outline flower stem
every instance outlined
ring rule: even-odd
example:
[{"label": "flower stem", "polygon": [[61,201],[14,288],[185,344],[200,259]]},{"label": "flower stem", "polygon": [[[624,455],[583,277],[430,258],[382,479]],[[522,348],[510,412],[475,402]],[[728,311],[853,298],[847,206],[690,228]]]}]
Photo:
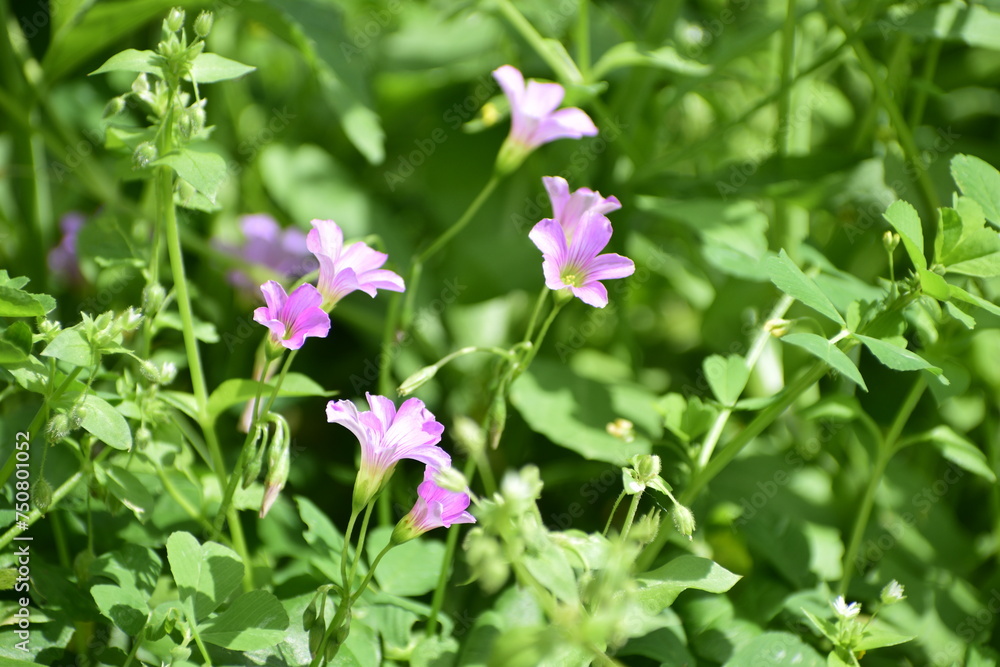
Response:
[{"label": "flower stem", "polygon": [[531,340],[536,325],[547,297],[550,290],[547,286],[543,285],[538,297],[537,297],[535,305],[524,336],[523,342],[527,342]]},{"label": "flower stem", "polygon": [[358,510],[352,510],[346,531],[343,538],[344,542],[342,547],[341,560],[341,584],[342,590],[349,596],[350,592],[347,581],[347,572],[348,546],[358,514]]},{"label": "flower stem", "polygon": [[608,520],[603,531],[601,535],[606,537],[609,531],[615,514],[621,502],[627,494],[624,489],[619,495],[615,502],[609,515]]},{"label": "flower stem", "polygon": [[382,559],[395,545],[390,541],[377,555],[371,564],[365,576],[360,583],[358,588],[350,598],[350,603],[352,606],[364,591],[370,582],[378,565]]},{"label": "flower stem", "polygon": [[574,62],[568,58],[562,57],[509,0],[496,0],[496,5],[507,20],[549,66],[557,76],[563,84],[578,84],[584,82],[584,78]]},{"label": "flower stem", "polygon": [[643,491],[633,494],[633,495],[622,531],[622,540],[627,539],[629,533],[633,523]]},{"label": "flower stem", "polygon": [[859,509],[855,519],[850,542],[844,556],[843,577],[839,586],[839,595],[846,595],[853,573],[855,561],[873,506],[876,492],[886,468],[893,455],[899,450],[898,441],[904,427],[915,409],[927,386],[925,376],[921,374],[905,398],[884,439],[879,440],[877,457]]},{"label": "flower stem", "polygon": [[[425,250],[418,256],[417,263],[423,265],[440,250],[456,235],[466,227],[494,190],[499,182],[500,176],[494,174],[458,220],[444,232]],[[406,289],[414,289],[413,285]]]},{"label": "flower stem", "polygon": [[349,593],[353,585],[354,576],[362,556],[368,527],[372,511],[374,507],[374,502],[369,502],[366,508],[359,534],[358,542],[355,548],[355,553],[350,570],[348,574],[345,590]]}]

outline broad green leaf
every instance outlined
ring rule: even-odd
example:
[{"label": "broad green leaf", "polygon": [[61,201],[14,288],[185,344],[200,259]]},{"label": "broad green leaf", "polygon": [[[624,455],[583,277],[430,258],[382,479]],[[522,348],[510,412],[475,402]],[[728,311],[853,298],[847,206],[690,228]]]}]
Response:
[{"label": "broad green leaf", "polygon": [[928,370],[940,375],[941,369],[932,365],[915,353],[882,340],[858,334],[852,334],[865,345],[880,362],[892,369],[902,371]]},{"label": "broad green leaf", "polygon": [[98,74],[118,71],[133,72],[139,73],[144,72],[162,76],[158,62],[160,58],[154,51],[146,50],[127,49],[114,55],[96,70],[90,73],[90,76]]},{"label": "broad green leaf", "polygon": [[655,570],[644,573],[637,579],[640,586],[637,596],[640,602],[647,611],[655,613],[671,605],[680,593],[690,588],[715,593],[723,593],[729,591],[741,578],[711,560],[691,555],[682,555]]},{"label": "broad green leaf", "polygon": [[154,550],[136,545],[126,544],[121,549],[101,555],[90,566],[91,577],[107,577],[117,583],[120,587],[133,588],[150,596],[155,588],[162,571],[162,560]]},{"label": "broad green leaf", "polygon": [[[934,255],[935,263],[947,264],[947,258],[960,243],[965,230],[965,222],[958,211],[952,208],[943,207],[939,209],[938,230],[934,242],[935,250]],[[978,207],[973,200],[963,197],[961,199]]]},{"label": "broad green leaf", "polygon": [[868,625],[864,634],[855,647],[855,651],[867,651],[879,648],[898,645],[915,639],[914,635],[906,635],[900,634],[891,630],[884,624],[877,620]]},{"label": "broad green leaf", "polygon": [[983,298],[973,294],[955,285],[949,285],[949,295],[951,299],[965,302],[976,306],[996,315],[1000,316],[1000,307],[993,303]]},{"label": "broad green leaf", "polygon": [[703,360],[703,370],[714,395],[724,406],[732,406],[737,402],[744,389],[749,378],[749,370],[743,357],[736,355],[731,355],[727,358],[717,355],[711,355]]},{"label": "broad green leaf", "polygon": [[249,66],[212,53],[200,53],[193,62],[189,78],[199,83],[212,83],[239,78],[255,70],[255,67]]},{"label": "broad green leaf", "polygon": [[226,610],[199,626],[199,634],[204,641],[236,651],[249,651],[266,649],[282,641],[289,626],[289,618],[283,606],[271,592],[256,590],[241,595]]},{"label": "broad green leaf", "polygon": [[888,207],[883,215],[900,236],[907,253],[915,267],[919,269],[927,269],[927,264],[923,251],[924,245],[923,232],[919,215],[912,205],[902,200],[897,200]]},{"label": "broad green leaf", "polygon": [[990,164],[977,157],[959,154],[954,157],[951,162],[951,172],[954,179],[964,194],[977,202],[981,207],[986,218],[995,225],[1000,226],[1000,172]]},{"label": "broad green leaf", "polygon": [[823,667],[827,663],[818,652],[795,635],[785,632],[766,632],[750,641],[734,653],[723,667],[760,667],[764,665],[771,667]]},{"label": "broad green leaf", "polygon": [[[106,444],[114,448],[128,451],[132,446],[132,434],[125,417],[105,400],[93,394],[88,394],[81,400],[84,408],[81,423],[81,427]],[[67,391],[54,404],[67,412],[80,403],[81,391]]]},{"label": "broad green leaf", "polygon": [[708,431],[717,416],[718,412],[714,406],[705,404],[698,396],[694,395],[687,400],[680,393],[668,393],[657,404],[657,410],[664,416],[664,426],[672,433],[684,442],[689,442]]},{"label": "broad green leaf", "polygon": [[148,597],[143,595],[134,588],[127,588],[114,585],[100,584],[91,587],[90,592],[101,613],[128,635],[133,637],[137,636],[145,624],[149,613],[148,604]]},{"label": "broad green leaf", "polygon": [[831,622],[825,618],[821,618],[804,608],[800,610],[820,631],[825,637],[831,641],[835,641],[838,635],[836,626]]},{"label": "broad green leaf", "polygon": [[145,485],[131,472],[119,466],[111,466],[107,469],[108,481],[108,490],[136,515],[139,520],[143,522],[149,517],[155,502]]},{"label": "broad green leaf", "polygon": [[625,67],[652,67],[678,74],[695,77],[707,75],[712,70],[711,66],[681,56],[673,46],[665,46],[653,51],[644,52],[640,50],[634,42],[624,42],[615,45],[606,51],[598,60],[593,67],[593,79],[601,79],[609,72]]},{"label": "broad green leaf", "polygon": [[7,363],[24,361],[29,357],[32,345],[32,333],[27,324],[18,320],[9,326],[0,337],[0,363]]},{"label": "broad green leaf", "polygon": [[781,337],[782,341],[804,349],[844,375],[857,384],[866,391],[869,391],[860,372],[852,360],[841,350],[835,345],[830,343],[827,339],[812,333],[791,333]]},{"label": "broad green leaf", "polygon": [[52,357],[83,368],[92,368],[97,362],[99,358],[94,352],[91,345],[78,328],[70,328],[60,331],[41,353],[42,356]]},{"label": "broad green leaf", "polygon": [[45,305],[34,295],[8,285],[1,285],[0,290],[0,317],[31,317],[44,316],[51,308],[47,309]]},{"label": "broad green leaf", "polygon": [[244,566],[236,553],[221,544],[210,542],[201,545],[191,534],[184,532],[175,532],[167,539],[167,551],[168,559],[181,599],[186,605],[194,621],[200,621],[205,618],[238,589],[244,574]]},{"label": "broad green leaf", "polygon": [[816,284],[813,280],[804,274],[787,255],[782,248],[778,256],[772,257],[767,260],[767,270],[770,280],[781,290],[811,308],[842,325],[846,325],[845,321],[829,299]]},{"label": "broad green leaf", "polygon": [[185,147],[159,158],[152,164],[170,166],[177,174],[214,203],[217,191],[226,178],[227,174],[227,168],[225,160],[219,155],[213,152],[200,150],[190,147]]},{"label": "broad green leaf", "polygon": [[[246,379],[231,379],[223,382],[211,394],[208,401],[208,411],[210,418],[214,419],[230,406],[249,401],[255,397],[259,385],[257,381]],[[337,392],[324,390],[321,386],[309,377],[300,373],[287,373],[278,395],[282,397],[293,397],[332,396]],[[275,379],[266,384],[262,394],[262,400],[266,401],[273,390]]]},{"label": "broad green leaf", "polygon": [[[435,588],[444,557],[445,548],[444,543],[434,539],[425,538],[407,542],[392,549],[384,556],[374,576],[381,590],[396,595],[407,597],[416,597],[426,594]],[[388,543],[393,527],[380,527],[371,531],[365,545],[369,562],[373,562],[378,553]]]},{"label": "broad green leaf", "polygon": [[990,466],[984,452],[974,444],[945,425],[939,425],[921,437],[921,439],[931,441],[941,452],[943,457],[968,471],[980,476],[994,484],[997,480],[996,474]]},{"label": "broad green leaf", "polygon": [[940,275],[926,269],[917,269],[918,274],[922,291],[926,294],[937,299],[944,301],[948,299],[950,295],[950,287],[946,280]]},{"label": "broad green leaf", "polygon": [[[630,457],[636,454],[650,453],[651,441],[640,426],[650,415],[658,426],[659,420],[655,412],[656,399],[624,385],[608,385],[580,377],[564,364],[537,358],[530,368],[511,387],[511,402],[533,430],[545,436],[555,443],[576,452],[587,459],[625,465]],[[628,442],[607,433],[607,425],[618,418],[630,419],[637,426],[635,440]]]}]

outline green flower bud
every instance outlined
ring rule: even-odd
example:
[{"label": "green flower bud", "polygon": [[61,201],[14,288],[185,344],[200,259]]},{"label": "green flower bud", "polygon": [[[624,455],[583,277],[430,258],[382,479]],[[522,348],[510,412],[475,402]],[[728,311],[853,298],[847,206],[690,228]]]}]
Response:
[{"label": "green flower bud", "polygon": [[145,168],[151,163],[157,159],[158,153],[156,146],[150,142],[142,142],[136,149],[133,155],[133,169],[137,170]]},{"label": "green flower bud", "polygon": [[882,242],[887,252],[891,254],[899,244],[901,239],[899,235],[891,231],[886,231],[882,238]]},{"label": "green flower bud", "polygon": [[81,426],[88,413],[86,406],[81,404],[74,407],[69,414],[69,420],[70,430],[73,431],[78,430]]},{"label": "green flower bud", "polygon": [[158,312],[166,297],[166,290],[160,283],[149,283],[144,289],[142,299],[142,309],[152,317]]},{"label": "green flower bud", "polygon": [[435,483],[440,487],[447,490],[458,493],[468,493],[468,482],[463,474],[453,467],[448,467],[438,471],[434,478]]},{"label": "green flower bud", "polygon": [[303,627],[307,630],[311,630],[315,626],[318,619],[317,606],[317,598],[314,597],[303,613]]},{"label": "green flower bud", "polygon": [[904,587],[895,580],[892,580],[882,589],[880,597],[882,604],[887,606],[899,602],[905,598],[904,591]]},{"label": "green flower bud", "polygon": [[269,428],[267,424],[258,424],[255,430],[254,437],[250,444],[250,447],[253,453],[243,471],[242,484],[242,488],[246,489],[256,480],[262,468],[266,447],[258,444],[266,441]]},{"label": "green flower bud", "polygon": [[321,623],[314,623],[309,630],[309,646],[311,655],[315,655],[319,650],[324,634],[325,636],[326,628],[325,623],[319,622]]},{"label": "green flower bud", "polygon": [[66,414],[62,413],[58,413],[51,418],[46,426],[45,432],[47,440],[51,444],[56,444],[65,438],[70,433],[70,421]]},{"label": "green flower bud", "polygon": [[102,118],[106,120],[118,115],[124,110],[126,105],[124,97],[119,96],[111,99],[106,105],[102,114]]},{"label": "green flower bud", "polygon": [[776,338],[780,338],[790,332],[793,326],[793,322],[783,318],[773,318],[766,321],[763,326],[764,331],[768,332]]},{"label": "green flower bud", "polygon": [[149,428],[143,426],[135,431],[135,444],[138,449],[142,449],[152,442],[153,435]]},{"label": "green flower bud", "polygon": [[660,458],[656,455],[650,455],[639,455],[632,458],[632,464],[639,476],[643,481],[647,481],[659,475],[661,470],[661,463]]},{"label": "green flower bud", "polygon": [[694,516],[690,509],[678,503],[673,506],[672,514],[672,518],[677,529],[681,534],[686,536],[691,539],[696,527],[696,524]]},{"label": "green flower bud", "polygon": [[417,389],[435,376],[439,367],[436,365],[430,365],[419,370],[410,376],[398,387],[397,392],[399,396],[404,397],[410,395]]},{"label": "green flower bud", "polygon": [[143,317],[142,312],[130,306],[127,310],[120,314],[116,320],[116,325],[119,330],[125,332],[130,332],[136,329],[142,321]]},{"label": "green flower bud", "polygon": [[174,6],[170,11],[165,21],[165,26],[168,31],[175,32],[180,31],[183,27],[185,19],[185,13],[183,9]]},{"label": "green flower bud", "polygon": [[488,422],[488,439],[491,449],[497,449],[501,437],[506,424],[507,414],[507,407],[506,398],[503,394],[503,392],[499,392],[491,405],[487,418]]},{"label": "green flower bud", "polygon": [[195,32],[199,37],[204,38],[209,35],[213,26],[214,16],[212,12],[206,11],[202,11],[195,20],[194,27]]},{"label": "green flower bud", "polygon": [[42,476],[33,486],[31,494],[32,498],[37,509],[44,514],[50,506],[52,501],[52,487]]},{"label": "green flower bud", "polygon": [[290,438],[287,423],[284,418],[279,415],[272,415],[275,429],[268,453],[268,471],[265,481],[265,490],[259,515],[261,519],[264,518],[277,498],[286,483],[290,468]]},{"label": "green flower bud", "polygon": [[37,324],[37,331],[42,335],[46,342],[51,342],[60,331],[62,328],[60,323],[47,320],[42,320],[40,319]]}]

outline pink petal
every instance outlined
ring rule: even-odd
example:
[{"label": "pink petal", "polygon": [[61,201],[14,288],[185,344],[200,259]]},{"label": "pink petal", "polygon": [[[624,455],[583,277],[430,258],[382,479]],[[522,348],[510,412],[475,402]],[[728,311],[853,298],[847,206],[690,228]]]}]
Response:
[{"label": "pink petal", "polygon": [[570,288],[571,293],[589,305],[600,308],[604,308],[608,302],[608,297],[606,288],[599,282],[595,281],[578,288],[574,287]]},{"label": "pink petal", "polygon": [[550,255],[544,259],[542,267],[546,287],[553,290],[558,290],[568,286],[563,281],[561,276],[563,267],[555,262]]},{"label": "pink petal", "polygon": [[531,80],[527,84],[524,97],[521,103],[521,110],[528,115],[537,118],[544,118],[557,109],[565,94],[565,90],[561,85],[554,83],[543,83]]},{"label": "pink petal", "polygon": [[510,102],[512,113],[514,108],[520,109],[520,104],[525,92],[525,85],[523,76],[519,70],[509,65],[505,65],[493,71],[492,75],[498,83]]},{"label": "pink petal", "polygon": [[586,266],[587,275],[589,280],[599,280],[624,278],[633,274],[635,270],[634,262],[630,259],[614,253],[606,253],[598,256]]},{"label": "pink petal", "polygon": [[539,145],[563,138],[580,138],[584,136],[594,136],[599,132],[589,117],[583,110],[574,107],[559,110],[546,117],[535,131],[533,138]]},{"label": "pink petal", "polygon": [[282,310],[287,300],[287,296],[283,287],[275,281],[269,280],[264,283],[260,288],[265,300],[265,302],[272,318],[279,318]]},{"label": "pink petal", "polygon": [[354,403],[349,400],[340,400],[334,401],[332,400],[328,402],[326,411],[328,422],[340,424],[352,432],[359,440],[364,448],[365,444],[369,442],[369,431],[361,422],[359,413]]},{"label": "pink petal", "polygon": [[353,268],[359,274],[373,270],[378,269],[384,265],[388,258],[387,254],[374,250],[362,242],[356,242],[347,247],[340,258],[341,262],[341,266]]},{"label": "pink petal", "polygon": [[562,227],[554,219],[543,219],[535,225],[529,233],[529,238],[542,252],[544,256],[553,258],[557,263],[562,264],[567,253],[567,247],[565,233]]},{"label": "pink petal", "polygon": [[610,221],[606,217],[592,213],[585,216],[581,220],[570,245],[567,261],[582,268],[591,262],[609,242],[613,232]]},{"label": "pink petal", "polygon": [[269,329],[275,340],[279,340],[283,339],[287,330],[286,325],[280,319],[270,317],[270,310],[266,307],[260,307],[254,310],[253,320],[263,325]]},{"label": "pink petal", "polygon": [[339,258],[343,245],[343,233],[339,226],[332,220],[323,220],[315,219],[310,222],[314,228],[307,233],[307,246],[309,251],[317,255],[326,255],[335,261]]},{"label": "pink petal", "polygon": [[553,211],[553,218],[557,220],[561,220],[567,203],[570,199],[569,186],[568,182],[564,178],[558,177],[543,177],[542,180],[549,197]]}]

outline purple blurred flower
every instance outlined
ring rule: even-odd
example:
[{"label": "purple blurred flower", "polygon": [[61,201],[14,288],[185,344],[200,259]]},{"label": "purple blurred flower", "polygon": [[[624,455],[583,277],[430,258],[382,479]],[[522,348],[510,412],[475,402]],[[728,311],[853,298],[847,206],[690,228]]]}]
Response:
[{"label": "purple blurred flower", "polygon": [[326,337],[331,325],[329,315],[321,308],[322,297],[316,288],[309,284],[303,284],[288,295],[280,284],[274,281],[268,281],[260,287],[267,306],[255,309],[253,319],[266,327],[271,331],[271,342],[276,346],[282,346],[293,351],[301,348],[306,337]]},{"label": "purple blurred flower", "polygon": [[343,297],[357,289],[374,297],[379,289],[401,292],[406,291],[402,278],[392,271],[381,269],[388,258],[387,254],[374,250],[361,241],[344,248],[342,229],[332,220],[312,220],[313,229],[307,234],[307,247],[318,259],[320,266],[318,287],[324,298],[324,307],[330,309]]},{"label": "purple blurred flower", "polygon": [[373,498],[393,472],[396,464],[403,459],[412,459],[437,468],[450,467],[451,457],[438,446],[444,428],[426,408],[420,399],[410,398],[403,403],[397,411],[393,402],[386,397],[365,393],[371,411],[360,413],[354,403],[348,400],[330,401],[327,406],[328,422],[341,424],[357,437],[361,446],[361,464],[354,490],[353,508],[358,511]]},{"label": "purple blurred flower", "polygon": [[[286,280],[294,280],[316,269],[317,265],[306,244],[306,234],[297,228],[291,227],[283,230],[277,221],[265,213],[241,216],[240,224],[244,239],[242,246],[237,247],[221,242],[215,244],[219,249],[242,258],[248,262],[269,268]],[[242,270],[233,270],[227,276],[232,285],[243,288],[252,288],[256,286],[256,282]]]},{"label": "purple blurred flower", "polygon": [[410,512],[398,522],[392,533],[391,541],[396,544],[400,544],[416,537],[430,530],[441,527],[447,528],[455,524],[476,522],[475,518],[467,511],[470,503],[470,497],[468,493],[452,491],[439,487],[435,480],[436,469],[426,466],[424,476],[424,480],[417,488],[418,497]]},{"label": "purple blurred flower", "polygon": [[570,195],[568,182],[560,177],[542,177],[543,183],[549,195],[553,210],[553,217],[563,229],[568,240],[572,239],[574,233],[581,219],[588,214],[602,215],[621,208],[619,200],[613,196],[606,198],[588,188],[579,188]]},{"label": "purple blurred flower", "polygon": [[522,73],[510,65],[505,65],[492,72],[509,101],[511,112],[511,131],[498,159],[498,164],[503,172],[512,171],[535,147],[562,138],[578,138],[597,135],[598,130],[584,110],[575,107],[556,110],[565,95],[564,87],[555,83],[525,82]]},{"label": "purple blurred flower", "polygon": [[543,253],[543,270],[547,287],[554,290],[568,288],[571,293],[589,305],[602,308],[608,304],[607,290],[599,280],[622,278],[631,275],[635,268],[632,260],[614,253],[600,254],[611,238],[612,228],[610,221],[603,215],[590,211],[575,221],[575,230],[571,238],[567,238],[566,230],[554,219],[545,219],[536,224],[528,236]]},{"label": "purple blurred flower", "polygon": [[85,217],[77,212],[68,212],[61,218],[59,223],[63,236],[59,244],[50,250],[47,259],[49,269],[54,273],[62,275],[69,283],[82,283],[83,277],[80,270],[76,247],[77,238],[79,231],[86,221]]}]

